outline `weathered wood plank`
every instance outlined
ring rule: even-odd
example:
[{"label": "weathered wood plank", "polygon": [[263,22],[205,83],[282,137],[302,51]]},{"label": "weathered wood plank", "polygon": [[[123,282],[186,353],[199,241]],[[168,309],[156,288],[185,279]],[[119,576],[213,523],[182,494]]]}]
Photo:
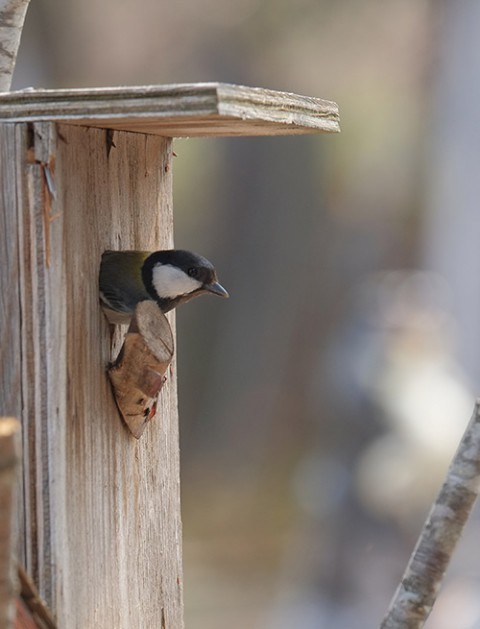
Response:
[{"label": "weathered wood plank", "polygon": [[20,346],[20,328],[21,324],[19,286],[19,256],[18,221],[16,211],[18,200],[18,182],[21,178],[21,174],[17,172],[18,168],[16,134],[15,125],[0,126],[0,258],[1,262],[0,289],[0,415],[21,417],[21,399],[20,395],[21,369],[19,346]]},{"label": "weathered wood plank", "polygon": [[10,417],[0,417],[0,556],[0,627],[7,629],[11,627],[14,613],[15,580],[15,571],[14,551],[16,532],[16,498],[19,476],[17,471],[20,455],[20,424],[17,419]]},{"label": "weathered wood plank", "polygon": [[[19,229],[17,207],[21,207],[22,185],[25,180],[23,167],[19,155],[22,149],[20,136],[16,125],[0,125],[0,258],[1,262],[0,285],[0,415],[22,417],[22,397],[21,330],[22,322],[20,302]],[[25,561],[23,540],[25,536],[23,515],[25,466],[22,466],[17,494],[18,533],[18,560]],[[21,439],[25,439],[25,432],[22,431]]]},{"label": "weathered wood plank", "polygon": [[21,317],[21,391],[24,431],[26,568],[62,628],[111,627],[118,629],[160,627],[182,628],[181,531],[179,485],[178,422],[175,378],[170,375],[160,395],[157,414],[138,443],[120,421],[106,373],[106,365],[112,359],[109,328],[98,301],[98,269],[104,249],[158,249],[172,246],[171,139],[118,132],[108,152],[106,131],[60,124],[57,137],[50,124],[30,129],[23,123],[17,127],[17,204],[9,209],[18,215],[20,305]]},{"label": "weathered wood plank", "polygon": [[198,83],[173,85],[60,90],[26,90],[0,94],[0,121],[27,121],[50,120],[106,128],[154,134],[170,137],[185,136],[282,135],[339,131],[338,107],[335,103],[318,98],[307,97],[285,92],[219,83]]}]

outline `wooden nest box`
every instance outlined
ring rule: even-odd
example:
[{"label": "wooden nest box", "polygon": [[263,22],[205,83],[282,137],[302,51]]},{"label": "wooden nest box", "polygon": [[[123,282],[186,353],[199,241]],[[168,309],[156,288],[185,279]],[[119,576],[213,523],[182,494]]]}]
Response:
[{"label": "wooden nest box", "polygon": [[172,247],[172,137],[280,135],[338,131],[338,112],[335,103],[262,89],[215,83],[184,85],[69,90],[29,90],[0,94],[0,232],[2,236],[0,310],[1,327],[0,414],[22,418],[22,481],[19,493],[19,558],[61,627],[82,628],[183,627],[177,395],[175,377],[169,377],[159,396],[156,417],[140,441],[133,438],[120,422],[105,369],[112,356],[108,326],[99,305],[97,276],[102,252],[108,249],[158,250]]}]

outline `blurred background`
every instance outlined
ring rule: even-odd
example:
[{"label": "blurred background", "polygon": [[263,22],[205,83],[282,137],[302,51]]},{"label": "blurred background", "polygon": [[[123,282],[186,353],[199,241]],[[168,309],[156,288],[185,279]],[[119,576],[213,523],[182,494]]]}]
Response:
[{"label": "blurred background", "polygon": [[[199,251],[215,263],[231,300],[202,299],[177,312],[182,463],[186,622],[193,629],[371,628],[379,625],[473,407],[480,380],[479,197],[480,3],[474,1],[408,0],[235,0],[178,0],[170,3],[157,0],[45,0],[30,3],[13,88],[90,86],[220,81],[279,89],[334,100],[340,105],[342,134],[283,138],[176,140],[174,145],[176,246]],[[478,514],[473,514],[429,623],[428,629],[480,629]]]}]

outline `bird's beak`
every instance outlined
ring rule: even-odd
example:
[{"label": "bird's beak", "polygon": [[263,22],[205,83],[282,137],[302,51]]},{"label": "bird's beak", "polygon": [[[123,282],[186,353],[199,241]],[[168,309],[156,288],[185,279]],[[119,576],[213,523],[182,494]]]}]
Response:
[{"label": "bird's beak", "polygon": [[221,286],[218,282],[214,282],[210,284],[204,284],[203,288],[209,292],[222,297],[228,298],[229,294],[223,286]]}]

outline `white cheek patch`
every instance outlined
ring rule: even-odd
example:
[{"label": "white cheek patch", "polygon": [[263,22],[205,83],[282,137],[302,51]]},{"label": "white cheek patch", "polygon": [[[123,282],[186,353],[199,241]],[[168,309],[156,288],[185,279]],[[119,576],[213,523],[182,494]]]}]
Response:
[{"label": "white cheek patch", "polygon": [[159,264],[153,267],[152,282],[157,293],[160,298],[174,298],[178,296],[191,293],[201,287],[202,283],[195,279],[189,276],[180,269],[169,265],[163,265]]}]

